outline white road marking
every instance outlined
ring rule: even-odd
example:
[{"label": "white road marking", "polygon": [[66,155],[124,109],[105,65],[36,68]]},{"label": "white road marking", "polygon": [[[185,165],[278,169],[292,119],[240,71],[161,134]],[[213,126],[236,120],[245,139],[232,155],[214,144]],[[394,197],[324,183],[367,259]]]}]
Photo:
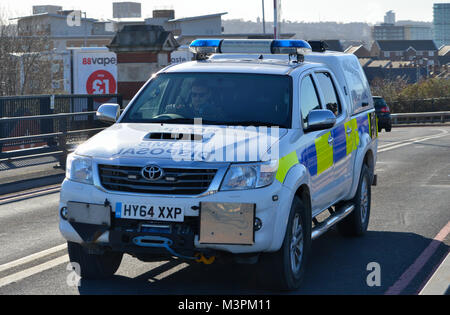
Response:
[{"label": "white road marking", "polygon": [[415,143],[418,143],[429,140],[434,139],[440,138],[445,136],[448,135],[448,131],[442,129],[442,133],[437,135],[420,138],[417,138],[403,141],[396,143],[391,144],[389,147],[384,146],[379,148],[378,153],[380,153],[392,150]]},{"label": "white road marking", "polygon": [[152,283],[156,281],[154,279],[159,281],[167,277],[188,267],[190,265],[186,263],[181,263],[181,264],[174,267],[160,274],[159,274],[152,279],[147,280]]},{"label": "white road marking", "polygon": [[2,272],[9,269],[14,268],[21,265],[26,264],[35,260],[42,258],[46,256],[57,252],[63,250],[67,248],[67,244],[63,244],[40,252],[39,252],[25,257],[12,262],[7,263],[2,265],[0,265],[0,272]]},{"label": "white road marking", "polygon": [[62,264],[69,262],[69,255],[65,255],[47,262],[16,273],[5,277],[0,279],[0,288],[5,286],[32,276],[55,267]]},{"label": "white road marking", "polygon": [[416,142],[419,140],[430,137],[439,136],[443,135],[448,134],[448,131],[440,129],[435,130],[438,131],[442,132],[441,133],[433,135],[419,137],[408,139],[398,141],[379,146],[378,149],[383,149],[388,147],[393,146],[404,143]]}]

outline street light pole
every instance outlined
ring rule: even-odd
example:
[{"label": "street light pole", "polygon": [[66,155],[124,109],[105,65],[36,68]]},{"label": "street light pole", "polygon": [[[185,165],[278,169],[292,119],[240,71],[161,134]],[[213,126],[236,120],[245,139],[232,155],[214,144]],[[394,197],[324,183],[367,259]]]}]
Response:
[{"label": "street light pole", "polygon": [[266,1],[262,0],[262,7],[263,23],[263,34],[266,34],[266,30],[265,17],[265,4],[264,2]]},{"label": "street light pole", "polygon": [[85,19],[84,24],[84,47],[87,47],[87,12],[83,12],[84,14]]}]

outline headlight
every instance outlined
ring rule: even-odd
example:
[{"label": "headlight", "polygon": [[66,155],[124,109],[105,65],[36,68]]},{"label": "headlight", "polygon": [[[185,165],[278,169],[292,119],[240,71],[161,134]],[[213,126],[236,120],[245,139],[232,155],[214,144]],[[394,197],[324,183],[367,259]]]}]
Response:
[{"label": "headlight", "polygon": [[93,184],[93,176],[92,163],[92,159],[84,157],[77,156],[73,154],[70,154],[67,159],[66,168],[66,177],[71,180],[77,182],[88,184]]},{"label": "headlight", "polygon": [[228,171],[221,187],[221,191],[245,190],[265,187],[271,185],[274,181],[278,168],[278,161],[271,161],[269,162],[254,164],[240,164],[232,165]]}]

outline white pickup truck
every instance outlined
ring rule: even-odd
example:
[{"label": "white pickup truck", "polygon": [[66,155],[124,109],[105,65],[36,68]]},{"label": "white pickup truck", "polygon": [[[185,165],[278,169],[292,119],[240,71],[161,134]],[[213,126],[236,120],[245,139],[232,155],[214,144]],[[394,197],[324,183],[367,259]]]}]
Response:
[{"label": "white pickup truck", "polygon": [[371,202],[371,185],[376,184],[377,124],[370,87],[355,55],[319,50],[313,52],[309,43],[299,40],[208,40],[195,40],[190,47],[196,54],[196,61],[170,66],[153,75],[122,113],[118,105],[106,104],[99,108],[97,117],[113,125],[81,145],[68,157],[66,178],[62,186],[60,198],[60,231],[67,241],[71,261],[79,264],[83,278],[110,278],[117,270],[125,253],[144,261],[156,261],[174,258],[208,264],[218,261],[256,264],[264,279],[281,289],[293,290],[299,287],[303,277],[312,241],[335,225],[346,236],[361,236],[367,231]]}]

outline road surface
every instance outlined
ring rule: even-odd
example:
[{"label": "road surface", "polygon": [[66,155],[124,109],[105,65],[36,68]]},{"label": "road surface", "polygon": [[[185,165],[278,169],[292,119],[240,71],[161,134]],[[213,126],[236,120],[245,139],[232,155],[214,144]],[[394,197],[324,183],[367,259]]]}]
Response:
[{"label": "road surface", "polygon": [[[450,238],[450,127],[436,127],[397,128],[391,133],[380,133],[379,151],[376,172],[378,176],[378,186],[372,189],[372,214],[368,232],[365,237],[352,239],[342,238],[334,229],[314,242],[305,282],[300,290],[289,294],[416,294],[420,291],[449,252]],[[178,261],[154,263],[143,263],[126,255],[117,275],[109,281],[82,281],[78,283],[68,265],[65,243],[58,230],[58,192],[47,194],[26,195],[13,199],[0,199],[0,294],[54,294],[61,295],[84,294],[220,294],[267,294],[278,293],[260,287],[256,280],[253,266],[235,266],[216,264],[210,266],[186,264]],[[379,278],[373,278],[373,272],[379,272]]]}]

